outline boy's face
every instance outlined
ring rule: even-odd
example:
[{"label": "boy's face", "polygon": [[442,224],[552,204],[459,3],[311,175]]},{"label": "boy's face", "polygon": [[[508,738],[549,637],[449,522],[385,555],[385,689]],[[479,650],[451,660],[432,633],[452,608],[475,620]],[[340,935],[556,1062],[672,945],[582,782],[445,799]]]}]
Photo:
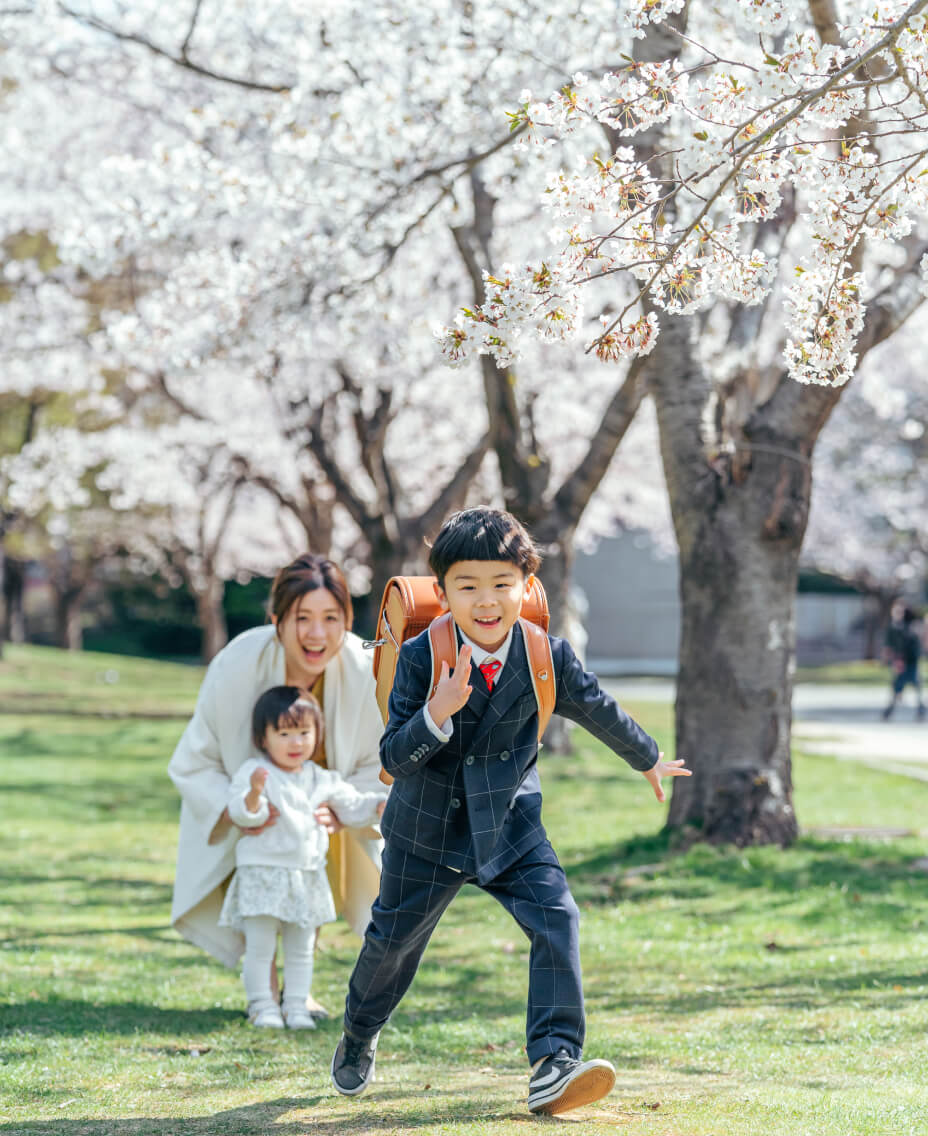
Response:
[{"label": "boy's face", "polygon": [[293,771],[301,768],[304,763],[311,758],[316,748],[316,728],[310,720],[301,726],[279,726],[275,728],[268,728],[265,734],[263,749],[272,763],[282,770]]},{"label": "boy's face", "polygon": [[484,649],[491,652],[501,645],[520,614],[524,595],[533,581],[533,576],[525,577],[518,567],[507,561],[487,561],[465,560],[454,563],[446,574],[443,588],[436,582],[436,592],[443,607],[450,611],[458,627],[470,639]]}]

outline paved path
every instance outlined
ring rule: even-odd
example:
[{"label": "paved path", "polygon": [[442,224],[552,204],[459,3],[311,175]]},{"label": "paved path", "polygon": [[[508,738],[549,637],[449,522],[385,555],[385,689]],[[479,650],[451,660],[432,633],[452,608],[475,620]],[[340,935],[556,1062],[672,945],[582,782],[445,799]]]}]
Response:
[{"label": "paved path", "polygon": [[[804,752],[829,754],[928,781],[928,721],[916,722],[914,700],[911,689],[907,690],[889,723],[881,720],[881,712],[887,703],[887,688],[857,684],[825,684],[805,683],[795,688],[793,703],[793,740]],[[673,700],[674,684],[670,679],[623,679],[606,680],[605,686],[620,700]]]}]

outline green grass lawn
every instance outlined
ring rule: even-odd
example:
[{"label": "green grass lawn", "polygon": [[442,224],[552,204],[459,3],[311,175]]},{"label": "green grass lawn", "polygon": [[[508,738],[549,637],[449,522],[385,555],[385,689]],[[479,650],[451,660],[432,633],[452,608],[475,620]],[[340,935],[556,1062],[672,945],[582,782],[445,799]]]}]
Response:
[{"label": "green grass lawn", "polygon": [[[901,839],[826,839],[807,834],[792,849],[670,851],[661,830],[663,815],[641,778],[587,739],[573,758],[543,758],[547,824],[583,911],[582,946],[589,1021],[588,1054],[609,1057],[620,1071],[616,1089],[608,1099],[565,1120],[533,1118],[524,1110],[526,943],[502,909],[476,889],[466,889],[440,924],[412,989],[381,1039],[376,1085],[358,1101],[339,1098],[329,1086],[328,1067],[339,1029],[334,1020],[305,1035],[256,1031],[244,1019],[240,979],[182,941],[168,927],[178,803],[164,770],[182,720],[91,716],[88,711],[141,715],[149,708],[181,713],[192,705],[198,672],[129,660],[12,649],[0,666],[0,792],[6,819],[0,839],[0,1136],[246,1136],[330,1136],[397,1133],[513,1134],[575,1122],[577,1132],[690,1136],[918,1134],[928,1132],[926,970],[928,879],[915,862],[924,853],[928,786],[822,757],[796,757],[796,802],[804,828],[879,826],[913,831]],[[324,931],[314,993],[337,1014],[358,943],[340,923]],[[670,708],[644,702],[629,709],[672,750]],[[112,666],[118,681],[99,679]]]},{"label": "green grass lawn", "polygon": [[835,683],[846,683],[887,686],[889,682],[889,672],[886,664],[875,660],[858,660],[811,667],[798,667],[796,673],[796,682]]}]

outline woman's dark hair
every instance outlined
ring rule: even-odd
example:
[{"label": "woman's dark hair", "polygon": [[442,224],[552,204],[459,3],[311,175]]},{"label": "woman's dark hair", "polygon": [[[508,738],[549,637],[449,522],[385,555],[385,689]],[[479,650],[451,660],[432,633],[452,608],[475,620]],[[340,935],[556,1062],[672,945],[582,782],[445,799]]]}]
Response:
[{"label": "woman's dark hair", "polygon": [[274,617],[279,625],[293,606],[307,593],[322,588],[328,590],[336,599],[345,617],[346,627],[350,630],[353,619],[353,609],[350,593],[344,577],[338,566],[324,556],[308,553],[304,553],[279,570],[272,584],[269,606],[269,614]]},{"label": "woman's dark hair", "polygon": [[431,547],[428,562],[430,569],[443,588],[446,574],[453,564],[466,560],[489,561],[505,561],[514,565],[526,576],[537,571],[541,557],[526,529],[516,518],[506,511],[484,507],[479,507],[455,512],[446,520]]},{"label": "woman's dark hair", "polygon": [[265,737],[268,729],[301,728],[312,722],[316,732],[316,747],[321,743],[324,729],[324,720],[320,705],[314,697],[297,687],[284,685],[270,688],[259,697],[254,708],[252,718],[252,737],[256,748],[263,750]]}]

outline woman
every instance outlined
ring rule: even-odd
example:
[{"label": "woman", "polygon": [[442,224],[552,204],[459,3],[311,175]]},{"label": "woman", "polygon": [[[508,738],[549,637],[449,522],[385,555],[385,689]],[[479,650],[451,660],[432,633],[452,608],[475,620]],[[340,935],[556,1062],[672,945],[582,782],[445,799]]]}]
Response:
[{"label": "woman", "polygon": [[[317,759],[363,793],[382,788],[378,744],[384,726],[376,701],[370,656],[349,629],[353,617],[350,595],[341,571],[325,557],[305,553],[279,571],[273,583],[270,604],[271,624],[241,633],[208,666],[194,715],[179,741],[168,771],[182,798],[178,859],[171,919],[179,934],[234,969],[245,949],[242,934],[218,923],[226,886],[235,866],[235,842],[249,837],[231,822],[225,804],[231,779],[244,761],[254,756],[250,725],[252,708],[258,696],[271,686],[288,685],[309,689],[324,707],[325,742]],[[325,807],[316,817],[336,833],[330,842],[328,871],[337,909],[359,936],[363,934],[378,887],[382,841],[376,828],[342,829],[335,814]]]}]

